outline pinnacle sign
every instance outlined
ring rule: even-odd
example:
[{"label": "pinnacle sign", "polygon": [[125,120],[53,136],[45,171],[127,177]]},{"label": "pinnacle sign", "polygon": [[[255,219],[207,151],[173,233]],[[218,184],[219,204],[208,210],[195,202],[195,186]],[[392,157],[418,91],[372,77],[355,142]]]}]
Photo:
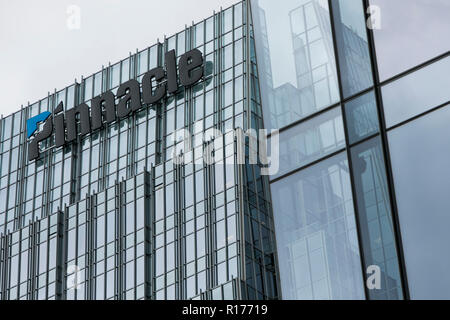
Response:
[{"label": "pinnacle sign", "polygon": [[[168,94],[173,94],[177,92],[180,84],[183,88],[191,86],[202,78],[204,73],[203,58],[202,54],[197,48],[184,54],[180,57],[178,69],[175,50],[171,50],[165,54],[165,68],[157,67],[147,72],[142,78],[142,93],[140,83],[133,79],[124,83],[118,88],[116,96],[110,90],[92,99],[90,110],[88,105],[83,103],[63,113],[63,102],[58,105],[52,117],[50,112],[45,112],[27,120],[27,137],[30,138],[37,131],[39,123],[45,122],[42,130],[30,142],[28,148],[28,157],[29,161],[37,159],[39,155],[39,143],[50,137],[55,131],[55,146],[60,147],[76,140],[79,135],[83,136],[101,128],[106,124],[112,123],[118,119],[123,119],[147,105],[154,105],[161,101]],[[116,98],[120,100],[116,106]]]}]

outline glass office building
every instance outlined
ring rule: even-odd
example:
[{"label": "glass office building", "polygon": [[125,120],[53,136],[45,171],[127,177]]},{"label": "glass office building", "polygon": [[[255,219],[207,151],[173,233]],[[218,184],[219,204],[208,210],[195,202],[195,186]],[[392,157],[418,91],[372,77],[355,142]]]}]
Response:
[{"label": "glass office building", "polygon": [[[450,257],[445,248],[450,242],[449,232],[450,152],[450,112],[450,43],[445,40],[450,31],[450,5],[444,0],[282,0],[246,0],[220,12],[147,49],[133,55],[4,118],[0,122],[0,299],[450,299]],[[199,49],[204,57],[204,75],[198,83],[169,95],[155,106],[143,105],[140,110],[60,148],[51,137],[40,144],[40,158],[29,162],[26,120],[46,111],[54,112],[62,101],[65,111],[109,91],[116,93],[120,85],[131,79],[141,80],[149,70],[165,64],[165,53],[175,49],[177,57],[192,49]],[[268,177],[264,172],[265,164],[252,161],[252,153],[261,154],[264,146],[253,144],[250,136],[237,133],[266,128],[269,142],[279,137],[279,169]],[[189,144],[176,133],[181,129],[188,133]],[[202,161],[205,153],[215,156],[212,163]],[[212,128],[224,133],[208,140]]]}]

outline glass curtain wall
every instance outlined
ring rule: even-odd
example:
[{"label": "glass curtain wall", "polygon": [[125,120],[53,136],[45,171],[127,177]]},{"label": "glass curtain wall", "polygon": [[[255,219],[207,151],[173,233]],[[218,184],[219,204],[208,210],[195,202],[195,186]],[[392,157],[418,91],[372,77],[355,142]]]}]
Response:
[{"label": "glass curtain wall", "polygon": [[[280,269],[281,296],[286,299],[403,299],[403,290],[392,209],[392,197],[389,189],[384,145],[382,139],[379,106],[374,89],[373,58],[369,35],[366,27],[365,4],[359,0],[344,1],[292,0],[277,3],[266,0],[254,0],[250,2],[255,26],[256,47],[265,127],[280,130],[280,171],[271,177],[271,185]],[[379,270],[381,286],[375,289],[365,286],[373,266]]]},{"label": "glass curtain wall", "polygon": [[395,1],[371,0],[366,3],[372,5],[371,16],[374,20],[373,39],[374,49],[377,57],[376,66],[379,71],[379,89],[378,100],[382,105],[392,172],[392,184],[395,192],[399,227],[397,231],[400,238],[403,250],[404,269],[403,276],[407,281],[409,297],[413,299],[448,299],[449,278],[444,270],[448,269],[448,255],[441,245],[448,242],[447,234],[444,230],[448,222],[445,212],[450,209],[445,192],[449,178],[447,146],[449,142],[447,124],[450,118],[448,111],[450,100],[448,88],[450,84],[449,41],[442,41],[450,31],[450,5],[447,1],[403,0]]}]

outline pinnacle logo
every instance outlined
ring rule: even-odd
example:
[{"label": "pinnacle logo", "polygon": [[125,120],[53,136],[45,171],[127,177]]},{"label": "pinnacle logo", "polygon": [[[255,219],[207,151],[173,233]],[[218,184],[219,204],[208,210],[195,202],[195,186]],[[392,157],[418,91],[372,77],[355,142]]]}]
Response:
[{"label": "pinnacle logo", "polygon": [[46,121],[51,114],[51,113],[47,111],[27,120],[27,138],[29,138],[36,132],[38,128],[38,124],[42,122]]},{"label": "pinnacle logo", "polygon": [[[90,109],[87,104],[83,103],[63,113],[63,103],[61,102],[54,111],[53,115],[47,111],[27,120],[27,138],[32,137],[36,132],[40,123],[44,122],[43,129],[34,136],[28,147],[28,161],[36,160],[39,156],[39,143],[50,137],[55,132],[55,147],[61,147],[76,140],[79,135],[83,136],[100,129],[106,124],[112,123],[118,119],[123,119],[146,106],[154,106],[162,100],[168,94],[175,94],[178,90],[180,85],[184,87],[192,86],[204,76],[203,55],[197,48],[184,54],[180,57],[178,67],[175,51],[171,50],[165,54],[165,68],[159,67],[153,69],[144,74],[142,81],[142,93],[140,83],[133,79],[124,83],[118,88],[116,96],[110,90],[92,99]],[[120,100],[116,106],[116,98]]]}]

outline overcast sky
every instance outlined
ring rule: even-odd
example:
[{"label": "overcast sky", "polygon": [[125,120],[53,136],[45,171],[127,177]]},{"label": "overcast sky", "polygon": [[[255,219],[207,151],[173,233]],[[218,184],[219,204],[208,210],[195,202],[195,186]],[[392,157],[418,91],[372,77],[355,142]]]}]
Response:
[{"label": "overcast sky", "polygon": [[[47,93],[73,84],[75,80],[101,70],[101,66],[127,57],[129,53],[150,46],[160,39],[182,30],[186,24],[191,25],[193,20],[197,22],[212,15],[213,11],[228,7],[240,0],[57,0],[13,0],[0,0],[0,113],[6,116],[20,109],[21,104],[32,103],[47,96]],[[77,29],[76,12],[69,9],[74,5],[80,9],[80,28]]]}]

